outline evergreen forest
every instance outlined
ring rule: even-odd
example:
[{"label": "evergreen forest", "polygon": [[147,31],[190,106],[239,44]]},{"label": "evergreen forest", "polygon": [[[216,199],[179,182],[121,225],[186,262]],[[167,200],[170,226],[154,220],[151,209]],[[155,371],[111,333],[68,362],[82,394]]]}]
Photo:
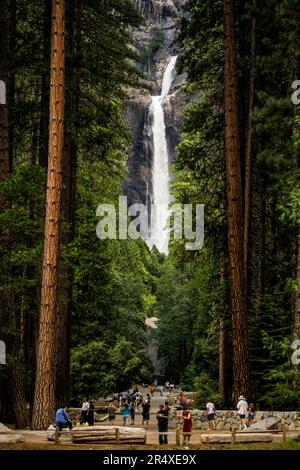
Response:
[{"label": "evergreen forest", "polygon": [[[118,205],[128,174],[128,163],[133,137],[125,112],[131,90],[148,93],[151,88],[140,52],[134,46],[132,32],[144,27],[146,17],[133,0],[0,0],[0,340],[6,345],[6,364],[0,364],[0,422],[13,423],[19,428],[46,429],[62,402],[78,406],[85,395],[96,399],[154,380],[154,370],[149,355],[149,340],[155,341],[158,357],[164,361],[165,371],[158,381],[171,381],[187,391],[194,391],[198,408],[204,408],[209,396],[220,409],[234,408],[239,395],[243,394],[261,409],[294,410],[300,407],[300,366],[292,362],[292,343],[300,337],[300,10],[297,0],[186,0],[176,39],[179,50],[176,73],[186,75],[184,92],[189,102],[185,109],[181,139],[177,146],[169,193],[177,204],[204,204],[204,244],[200,250],[186,250],[186,239],[176,239],[172,217],[168,253],[164,254],[141,238],[99,239],[96,234],[99,204]],[[145,319],[157,317],[157,328],[150,332]],[[150,47],[159,48],[159,34]]]}]

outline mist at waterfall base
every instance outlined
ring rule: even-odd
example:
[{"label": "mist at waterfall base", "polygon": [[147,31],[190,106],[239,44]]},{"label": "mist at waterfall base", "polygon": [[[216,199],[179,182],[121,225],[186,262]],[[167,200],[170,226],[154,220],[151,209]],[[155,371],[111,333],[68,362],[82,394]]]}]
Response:
[{"label": "mist at waterfall base", "polygon": [[172,84],[176,64],[177,56],[172,56],[170,61],[167,66],[163,76],[161,94],[157,96],[152,96],[150,111],[152,118],[153,157],[152,166],[152,179],[151,216],[150,233],[146,241],[150,249],[155,245],[160,252],[167,254],[168,252],[169,233],[168,222],[170,215],[169,205],[171,200],[169,185],[170,181],[169,160],[163,106],[163,100],[168,94]]}]

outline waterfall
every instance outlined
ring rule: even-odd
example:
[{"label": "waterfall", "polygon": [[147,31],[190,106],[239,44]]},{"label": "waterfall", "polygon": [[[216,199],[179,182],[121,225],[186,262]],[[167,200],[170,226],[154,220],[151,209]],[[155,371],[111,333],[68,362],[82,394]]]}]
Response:
[{"label": "waterfall", "polygon": [[152,188],[153,192],[152,196],[151,215],[151,229],[150,238],[147,242],[151,248],[155,244],[159,251],[166,254],[168,253],[169,232],[168,227],[169,210],[168,208],[170,201],[169,182],[170,180],[168,150],[167,145],[163,106],[163,98],[168,95],[172,82],[177,56],[172,56],[170,61],[164,73],[162,83],[161,94],[157,96],[152,96],[150,111],[152,115],[153,156],[152,169]]}]

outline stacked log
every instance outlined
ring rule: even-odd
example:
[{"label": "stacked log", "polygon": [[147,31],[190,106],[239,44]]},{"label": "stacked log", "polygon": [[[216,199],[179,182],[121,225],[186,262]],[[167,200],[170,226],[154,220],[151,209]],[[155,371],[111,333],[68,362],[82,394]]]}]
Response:
[{"label": "stacked log", "polygon": [[146,444],[146,431],[142,428],[127,427],[115,426],[99,426],[82,426],[73,428],[72,433],[72,440],[74,443],[93,442],[118,443],[117,444],[123,443],[128,444],[128,443],[137,444]]}]

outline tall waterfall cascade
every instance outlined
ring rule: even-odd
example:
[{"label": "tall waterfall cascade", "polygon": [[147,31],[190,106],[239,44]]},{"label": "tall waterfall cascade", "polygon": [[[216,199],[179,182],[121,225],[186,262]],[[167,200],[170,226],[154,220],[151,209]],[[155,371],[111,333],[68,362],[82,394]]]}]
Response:
[{"label": "tall waterfall cascade", "polygon": [[150,231],[148,240],[146,240],[149,247],[155,245],[160,252],[167,254],[168,252],[169,233],[168,222],[170,214],[169,207],[171,200],[169,184],[170,180],[169,159],[163,105],[163,101],[169,92],[173,81],[177,56],[172,56],[170,61],[167,66],[163,76],[161,94],[157,96],[152,96],[150,108],[150,112],[152,116],[153,157],[152,166],[152,179],[151,224]]}]

